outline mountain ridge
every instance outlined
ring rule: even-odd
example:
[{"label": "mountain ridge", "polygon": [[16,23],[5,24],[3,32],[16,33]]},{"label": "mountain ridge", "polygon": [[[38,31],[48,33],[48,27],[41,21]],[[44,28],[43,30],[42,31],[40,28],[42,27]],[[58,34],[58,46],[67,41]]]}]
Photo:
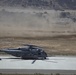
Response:
[{"label": "mountain ridge", "polygon": [[76,0],[0,0],[0,6],[9,6],[13,7],[11,6],[17,7],[18,6],[26,8],[27,7],[35,8],[46,9],[50,9],[61,10],[70,9],[75,10],[76,8]]}]

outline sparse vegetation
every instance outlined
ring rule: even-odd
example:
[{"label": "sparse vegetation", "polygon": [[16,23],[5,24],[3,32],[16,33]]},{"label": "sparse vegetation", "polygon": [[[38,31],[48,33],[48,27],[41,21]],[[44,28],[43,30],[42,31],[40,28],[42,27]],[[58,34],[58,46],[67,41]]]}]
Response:
[{"label": "sparse vegetation", "polygon": [[61,12],[60,14],[60,18],[69,18],[71,16],[70,12]]},{"label": "sparse vegetation", "polygon": [[66,18],[70,19],[74,22],[76,22],[76,15],[69,12],[61,12],[60,14],[60,18]]}]

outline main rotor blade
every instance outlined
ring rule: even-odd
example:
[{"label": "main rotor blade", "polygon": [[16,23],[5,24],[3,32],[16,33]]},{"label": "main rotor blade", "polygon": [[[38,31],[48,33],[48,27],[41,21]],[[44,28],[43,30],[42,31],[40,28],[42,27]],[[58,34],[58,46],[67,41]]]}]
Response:
[{"label": "main rotor blade", "polygon": [[0,50],[0,52],[21,52],[21,50],[17,50],[11,49],[2,49],[4,50]]},{"label": "main rotor blade", "polygon": [[21,44],[24,46],[31,46],[40,48],[44,48],[39,46],[28,44]]},{"label": "main rotor blade", "polygon": [[41,61],[49,62],[58,63],[54,61],[49,61],[43,60]]},{"label": "main rotor blade", "polygon": [[31,63],[34,64],[36,60],[35,60]]},{"label": "main rotor blade", "polygon": [[0,58],[1,59],[22,59],[20,58]]}]

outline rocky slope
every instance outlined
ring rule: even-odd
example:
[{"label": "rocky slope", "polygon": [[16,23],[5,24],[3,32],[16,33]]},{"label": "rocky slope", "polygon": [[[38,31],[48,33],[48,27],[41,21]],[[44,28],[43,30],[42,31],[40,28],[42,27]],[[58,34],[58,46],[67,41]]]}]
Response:
[{"label": "rocky slope", "polygon": [[25,7],[39,8],[49,9],[62,10],[67,9],[71,9],[75,10],[76,8],[76,0],[0,0],[0,6],[16,6],[17,7],[18,6],[26,8]]}]

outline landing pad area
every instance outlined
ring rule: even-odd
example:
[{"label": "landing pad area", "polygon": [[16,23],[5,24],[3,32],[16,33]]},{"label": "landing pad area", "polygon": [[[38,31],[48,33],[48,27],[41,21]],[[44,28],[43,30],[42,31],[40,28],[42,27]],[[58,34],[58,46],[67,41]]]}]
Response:
[{"label": "landing pad area", "polygon": [[7,55],[9,56],[6,56],[0,55],[1,60],[0,61],[0,73],[16,73],[23,74],[21,73],[25,74],[29,74],[30,72],[30,74],[39,73],[45,74],[58,73],[64,73],[69,74],[67,73],[72,74],[76,74],[76,57],[72,56],[61,56],[51,57],[47,57],[47,59],[45,60],[22,60],[22,59],[11,56]]}]

